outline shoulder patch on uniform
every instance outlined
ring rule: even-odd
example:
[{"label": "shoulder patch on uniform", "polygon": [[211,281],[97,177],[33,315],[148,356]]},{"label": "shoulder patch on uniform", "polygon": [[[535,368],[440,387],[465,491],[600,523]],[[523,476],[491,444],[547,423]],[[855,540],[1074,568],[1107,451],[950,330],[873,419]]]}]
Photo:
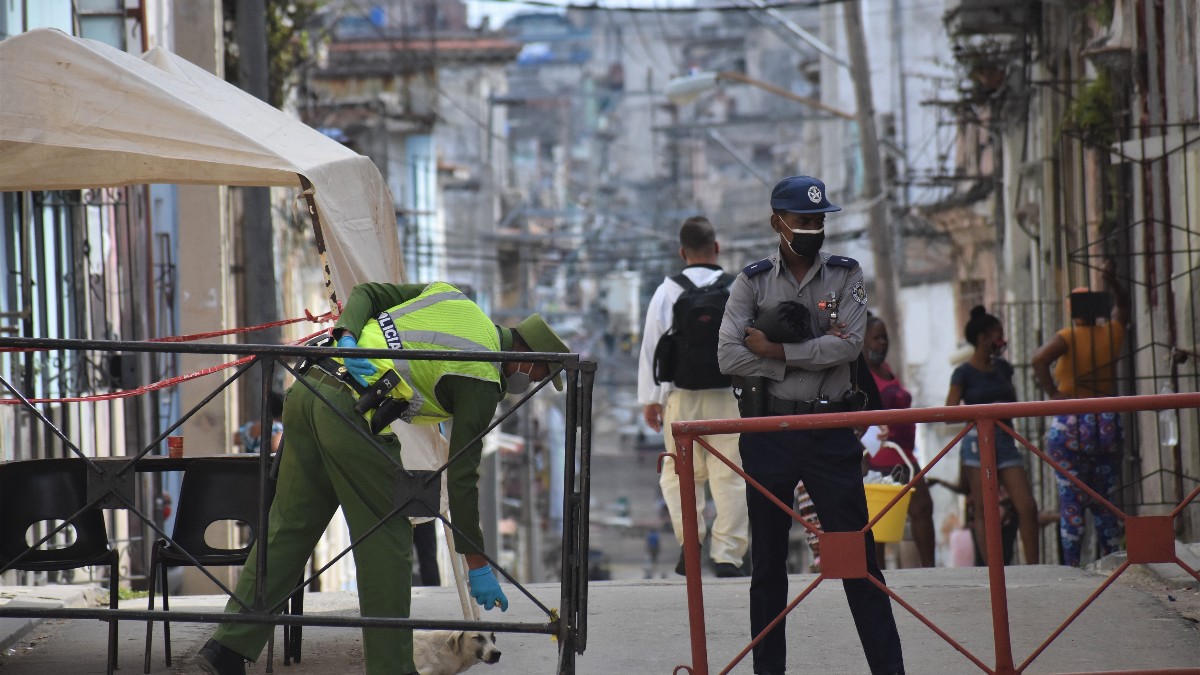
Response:
[{"label": "shoulder patch on uniform", "polygon": [[763,259],[746,266],[742,271],[747,277],[752,277],[773,267],[773,265],[769,257]]},{"label": "shoulder patch on uniform", "polygon": [[851,290],[851,295],[853,299],[861,305],[867,305],[867,294],[864,283],[861,280],[856,282]]},{"label": "shoulder patch on uniform", "polygon": [[835,255],[831,255],[824,263],[829,266],[852,268],[859,266],[859,262],[852,258],[844,256]]}]

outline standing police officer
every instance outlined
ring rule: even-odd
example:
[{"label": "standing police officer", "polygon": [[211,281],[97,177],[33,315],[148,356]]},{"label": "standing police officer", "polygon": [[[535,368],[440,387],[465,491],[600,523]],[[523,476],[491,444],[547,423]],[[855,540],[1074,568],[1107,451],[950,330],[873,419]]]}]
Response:
[{"label": "standing police officer", "polygon": [[[789,415],[847,411],[860,408],[853,401],[852,373],[864,340],[867,301],[861,268],[855,260],[822,252],[825,214],[841,208],[828,202],[823,181],[807,176],[792,176],[779,181],[771,193],[771,227],[781,239],[777,252],[744,268],[732,286],[721,328],[718,355],[722,371],[731,375],[766,378],[766,415]],[[807,487],[825,532],[861,531],[869,521],[861,473],[862,447],[850,428],[742,433],[739,445],[745,471],[785,504],[791,504],[798,480]],[[756,637],[784,610],[788,600],[787,555],[792,517],[755,489],[746,490],[751,534],[752,572],[750,596],[751,632]],[[866,579],[842,580],[871,674],[904,673],[902,652],[889,597]],[[787,660],[783,620],[752,650],[755,674],[784,673]],[[802,335],[812,339],[784,343],[771,341],[754,323],[766,317],[779,324],[781,315]],[[875,559],[874,539],[868,530],[863,551],[869,574],[884,582]]]},{"label": "standing police officer", "polygon": [[[456,549],[467,557],[471,596],[488,611],[497,606],[505,612],[509,604],[482,552],[478,484],[482,442],[470,442],[488,426],[504,393],[521,393],[533,382],[548,378],[550,363],[353,358],[317,360],[296,383],[285,398],[283,418],[286,442],[266,537],[254,545],[234,593],[248,607],[255,601],[257,545],[267,542],[266,605],[273,606],[288,594],[337,508],[342,507],[353,541],[363,537],[354,547],[361,617],[408,617],[410,608],[412,528],[408,519],[393,512],[395,463],[404,460],[399,441],[387,426],[393,418],[415,424],[433,424],[453,418],[447,483]],[[514,329],[495,326],[476,304],[449,283],[435,282],[427,285],[361,284],[353,289],[332,334],[341,348],[471,351],[569,352],[567,347],[538,314],[529,316]],[[257,659],[274,628],[268,624],[224,623],[198,654],[197,664],[211,675],[245,675],[245,661]],[[415,673],[411,629],[363,628],[366,673],[395,675]],[[381,406],[362,414],[356,409],[360,390],[379,381],[386,374],[402,378]],[[311,390],[310,386],[361,427],[357,432]],[[241,605],[231,598],[224,611],[239,612]],[[553,384],[562,390],[560,375]]]}]

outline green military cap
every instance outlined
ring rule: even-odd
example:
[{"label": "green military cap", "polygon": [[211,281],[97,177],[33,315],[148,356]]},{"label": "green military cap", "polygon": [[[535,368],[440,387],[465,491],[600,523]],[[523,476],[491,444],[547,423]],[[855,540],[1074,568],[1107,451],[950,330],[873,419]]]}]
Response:
[{"label": "green military cap", "polygon": [[[540,314],[534,313],[526,318],[514,329],[529,347],[532,352],[571,353],[570,349],[548,324]],[[557,391],[563,391],[563,379],[560,373],[552,380]]]}]

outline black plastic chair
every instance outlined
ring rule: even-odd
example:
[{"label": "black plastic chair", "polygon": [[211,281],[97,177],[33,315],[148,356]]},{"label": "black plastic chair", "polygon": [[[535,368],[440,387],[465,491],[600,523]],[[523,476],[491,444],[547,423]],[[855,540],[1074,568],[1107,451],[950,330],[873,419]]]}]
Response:
[{"label": "black plastic chair", "polygon": [[[107,566],[109,570],[109,609],[117,609],[119,590],[119,553],[110,546],[102,510],[90,509],[78,516],[64,532],[74,530],[75,540],[71,545],[61,548],[46,548],[53,540],[19,558],[30,549],[29,528],[36,523],[48,521],[65,521],[78,512],[87,504],[87,466],[82,459],[40,459],[0,464],[0,568],[27,571],[61,571],[90,566]],[[109,627],[107,672],[111,675],[117,667],[118,641],[118,623],[116,618],[108,619]]]},{"label": "black plastic chair", "polygon": [[[260,498],[259,465],[254,461],[214,458],[196,460],[186,469],[182,483],[172,536],[176,546],[163,539],[156,540],[152,550],[148,609],[154,610],[156,581],[161,590],[163,611],[169,611],[167,568],[173,566],[196,566],[184,550],[203,566],[240,566],[246,563],[252,544],[257,540]],[[250,529],[250,537],[245,547],[233,549],[212,547],[205,540],[205,532],[211,524],[220,521],[240,521]],[[284,627],[284,653],[286,666],[291,658],[300,661],[300,632]],[[150,673],[153,621],[148,621],[143,672]],[[163,620],[166,666],[171,666],[170,622]],[[291,598],[290,613],[302,613],[303,588]],[[272,637],[268,653],[267,671],[271,672]]]}]

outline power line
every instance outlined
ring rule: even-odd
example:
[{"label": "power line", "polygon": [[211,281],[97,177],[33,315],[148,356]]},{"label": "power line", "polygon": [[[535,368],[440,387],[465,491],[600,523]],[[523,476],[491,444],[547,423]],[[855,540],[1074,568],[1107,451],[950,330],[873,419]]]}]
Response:
[{"label": "power line", "polygon": [[[687,13],[745,11],[745,6],[728,5],[710,6],[647,7],[630,5],[620,6],[601,5],[598,1],[587,4],[549,2],[545,0],[490,0],[497,3],[549,8],[570,11],[603,11],[645,13],[661,12],[682,14]],[[786,2],[766,3],[763,8],[774,9],[799,9],[817,7],[828,4],[836,4],[847,0],[807,0],[803,2]]]},{"label": "power line", "polygon": [[[574,3],[558,3],[545,0],[488,0],[497,4],[507,4],[568,11],[589,12],[625,12],[641,14],[654,13],[681,14],[709,12],[744,12],[750,10],[790,10],[811,9],[842,4],[851,0],[807,0],[803,2],[764,2],[761,7],[750,7],[734,4],[710,6],[696,6],[660,7],[656,5],[650,7],[633,5],[615,6],[594,2],[586,4]],[[901,9],[907,11],[944,6],[943,2],[932,2],[927,4],[906,6]],[[877,12],[865,11],[863,15],[890,12],[889,8]]]}]

